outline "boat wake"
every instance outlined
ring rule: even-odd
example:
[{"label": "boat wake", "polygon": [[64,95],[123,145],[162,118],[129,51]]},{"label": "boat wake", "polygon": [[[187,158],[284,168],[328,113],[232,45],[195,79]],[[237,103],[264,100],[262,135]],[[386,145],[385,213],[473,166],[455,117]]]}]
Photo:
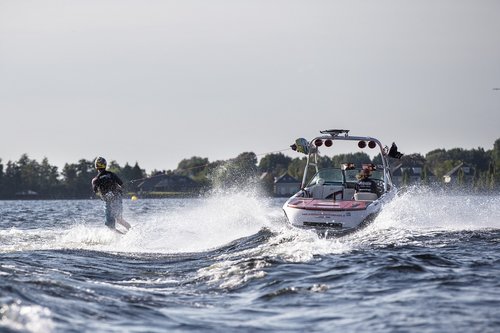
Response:
[{"label": "boat wake", "polygon": [[341,237],[324,238],[312,231],[288,227],[282,224],[278,229],[274,229],[272,234],[266,242],[239,252],[223,253],[214,264],[199,270],[199,277],[206,279],[222,288],[235,288],[251,279],[265,276],[267,268],[277,262],[282,263],[291,262],[300,263],[323,260],[321,258],[361,251],[372,252],[377,249],[394,249],[399,247],[414,246],[432,248],[442,247],[469,239],[473,235],[488,238],[491,231],[500,229],[500,197],[477,196],[467,197],[455,197],[422,188],[413,188],[394,200],[385,207],[372,224],[358,231]]},{"label": "boat wake", "polygon": [[131,218],[132,229],[124,236],[105,228],[100,218],[89,220],[84,218],[75,220],[68,227],[58,228],[55,222],[52,227],[23,229],[14,227],[0,231],[0,252],[66,249],[80,249],[110,252],[143,253],[154,253],[167,254],[208,251],[225,245],[237,239],[258,233],[263,228],[272,228],[273,223],[280,223],[281,212],[272,206],[271,200],[262,200],[253,192],[220,192],[204,198],[190,199],[145,201],[137,205],[129,202],[124,215]]},{"label": "boat wake", "polygon": [[[146,204],[135,207],[129,202],[128,213],[133,216],[132,222],[133,228],[123,236],[106,229],[99,221],[76,220],[67,228],[24,229],[12,228],[0,231],[0,252],[33,250],[78,249],[111,252],[171,254],[210,251],[258,234],[262,230],[267,230],[272,235],[263,242],[243,251],[253,256],[265,255],[287,261],[296,262],[308,261],[319,255],[343,253],[372,246],[391,246],[413,242],[416,236],[428,236],[436,233],[496,229],[500,229],[500,196],[452,196],[421,188],[413,188],[398,197],[386,206],[372,224],[354,233],[340,237],[325,239],[314,232],[291,227],[287,224],[280,207],[282,201],[274,199],[263,199],[256,191],[236,192],[219,192],[205,198],[159,201],[167,204],[150,207]],[[245,254],[234,250],[225,255],[229,258],[233,255],[240,256]]]}]

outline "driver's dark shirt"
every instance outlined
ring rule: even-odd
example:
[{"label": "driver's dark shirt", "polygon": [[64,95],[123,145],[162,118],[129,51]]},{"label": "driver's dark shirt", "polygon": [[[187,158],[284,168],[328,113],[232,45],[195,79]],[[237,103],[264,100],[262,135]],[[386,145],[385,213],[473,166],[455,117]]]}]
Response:
[{"label": "driver's dark shirt", "polygon": [[376,193],[379,197],[380,195],[377,185],[375,181],[369,178],[365,178],[360,180],[359,180],[355,188],[356,192],[372,193]]}]

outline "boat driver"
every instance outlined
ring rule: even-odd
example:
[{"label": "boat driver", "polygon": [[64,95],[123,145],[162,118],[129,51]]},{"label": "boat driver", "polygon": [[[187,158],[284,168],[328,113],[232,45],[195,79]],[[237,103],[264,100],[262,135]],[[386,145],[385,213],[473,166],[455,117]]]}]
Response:
[{"label": "boat driver", "polygon": [[358,178],[358,182],[355,187],[355,190],[358,194],[358,192],[365,193],[376,193],[379,198],[381,194],[378,187],[376,182],[372,179],[370,178],[371,174],[371,170],[367,168],[363,168],[356,178]]},{"label": "boat driver", "polygon": [[94,192],[105,202],[106,216],[106,220],[105,225],[109,228],[121,233],[122,233],[115,228],[115,223],[117,222],[124,226],[128,230],[131,228],[130,224],[123,219],[122,214],[123,209],[122,202],[122,187],[123,183],[121,179],[114,173],[106,170],[107,162],[103,157],[98,157],[95,161],[95,167],[98,172],[97,176],[92,181],[92,187]]}]

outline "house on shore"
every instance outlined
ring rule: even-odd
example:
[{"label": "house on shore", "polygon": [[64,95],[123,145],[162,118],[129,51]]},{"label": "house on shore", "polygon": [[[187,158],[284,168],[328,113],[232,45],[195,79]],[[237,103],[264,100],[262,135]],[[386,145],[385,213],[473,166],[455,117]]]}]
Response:
[{"label": "house on shore", "polygon": [[39,193],[35,191],[31,190],[27,190],[23,191],[20,191],[15,193],[15,197],[18,199],[35,199],[39,198]]},{"label": "house on shore", "polygon": [[296,193],[300,190],[301,182],[293,177],[287,173],[286,173],[278,177],[274,180],[274,195],[279,197],[284,196],[288,196],[292,195]]},{"label": "house on shore", "polygon": [[443,176],[443,180],[446,185],[454,187],[459,186],[470,185],[474,183],[475,170],[474,168],[462,162],[447,173]]},{"label": "house on shore", "polygon": [[392,179],[395,186],[400,187],[408,185],[413,185],[432,184],[436,182],[437,178],[433,173],[428,170],[424,170],[424,167],[420,166],[404,166],[403,164],[399,164],[392,168]]}]

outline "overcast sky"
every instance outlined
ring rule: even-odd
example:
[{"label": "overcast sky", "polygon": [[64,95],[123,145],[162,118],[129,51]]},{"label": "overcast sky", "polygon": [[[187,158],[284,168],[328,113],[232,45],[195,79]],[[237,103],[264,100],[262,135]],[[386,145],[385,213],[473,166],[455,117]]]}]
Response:
[{"label": "overcast sky", "polygon": [[347,128],[353,134],[375,136],[388,145],[395,140],[402,152],[424,154],[436,148],[491,148],[500,135],[500,89],[500,55],[500,0],[341,1],[287,0],[76,0],[44,1],[0,0],[0,157],[4,161],[17,160],[23,152],[40,161],[44,156],[55,166],[101,155],[122,164],[138,162],[144,169],[174,169],[180,160],[194,156],[208,157],[210,161],[233,158],[245,150],[261,154],[288,148],[297,137],[313,138],[322,129]]}]

